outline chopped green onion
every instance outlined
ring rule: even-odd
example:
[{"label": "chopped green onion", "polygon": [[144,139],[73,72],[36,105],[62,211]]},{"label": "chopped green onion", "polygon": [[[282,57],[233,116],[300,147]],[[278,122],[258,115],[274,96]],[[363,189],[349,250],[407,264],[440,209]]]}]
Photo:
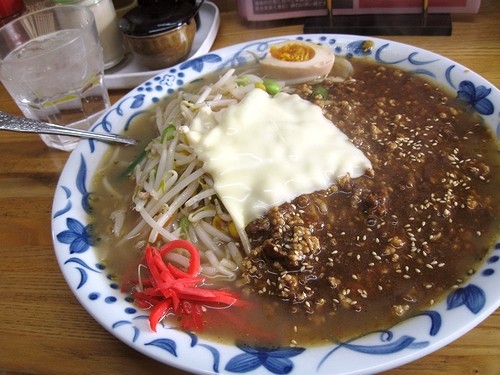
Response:
[{"label": "chopped green onion", "polygon": [[161,142],[164,142],[166,138],[167,142],[168,141],[172,140],[174,137],[176,128],[175,127],[173,124],[169,124],[163,131],[161,137]]},{"label": "chopped green onion", "polygon": [[318,85],[313,88],[313,90],[311,96],[314,99],[323,99],[321,100],[327,99],[328,95],[328,91],[325,87],[321,85]]},{"label": "chopped green onion", "polygon": [[238,77],[237,84],[240,86],[245,86],[249,84],[249,81],[247,76],[245,75]]},{"label": "chopped green onion", "polygon": [[143,149],[139,154],[127,167],[120,175],[119,177],[121,178],[126,176],[130,176],[134,171],[136,166],[146,157],[147,153],[146,149]]},{"label": "chopped green onion", "polygon": [[182,232],[187,233],[190,223],[189,219],[187,217],[183,217],[180,221],[180,226]]},{"label": "chopped green onion", "polygon": [[263,82],[264,85],[266,89],[266,92],[271,95],[275,95],[281,91],[281,87],[279,83],[275,81],[266,79]]}]

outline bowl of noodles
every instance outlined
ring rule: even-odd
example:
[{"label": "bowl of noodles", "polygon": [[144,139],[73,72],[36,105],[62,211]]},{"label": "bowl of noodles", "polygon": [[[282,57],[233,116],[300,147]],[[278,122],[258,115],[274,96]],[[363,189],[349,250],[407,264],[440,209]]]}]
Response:
[{"label": "bowl of noodles", "polygon": [[[138,138],[137,147],[112,146],[91,140],[82,141],[70,156],[60,178],[53,203],[52,228],[56,256],[67,283],[84,308],[110,333],[136,350],[163,363],[195,373],[321,374],[346,373],[375,373],[403,365],[443,347],[476,326],[500,306],[500,244],[498,233],[500,199],[497,189],[500,178],[498,149],[500,92],[494,85],[457,63],[428,51],[387,40],[343,35],[292,35],[248,42],[218,50],[171,67],[131,91],[107,111],[94,126],[93,131],[120,133]],[[322,61],[314,61],[316,68],[297,68],[302,62],[326,57],[332,60],[326,69]]]}]

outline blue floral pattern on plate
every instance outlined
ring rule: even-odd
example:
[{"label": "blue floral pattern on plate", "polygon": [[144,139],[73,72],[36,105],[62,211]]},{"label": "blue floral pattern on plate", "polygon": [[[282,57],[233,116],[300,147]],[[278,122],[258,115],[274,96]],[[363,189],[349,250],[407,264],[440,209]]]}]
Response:
[{"label": "blue floral pattern on plate", "polygon": [[226,371],[237,373],[246,373],[258,369],[262,366],[271,373],[276,374],[288,374],[293,370],[294,366],[291,358],[296,356],[304,352],[305,348],[291,347],[272,348],[258,347],[253,347],[242,344],[236,344],[237,347],[243,351],[243,353],[237,355],[229,360],[225,367]]},{"label": "blue floral pattern on plate", "polygon": [[[448,343],[476,325],[500,305],[500,241],[496,243],[482,266],[469,282],[450,292],[442,302],[388,330],[373,333],[344,342],[310,348],[291,347],[273,348],[253,347],[237,343],[233,345],[219,344],[169,326],[160,326],[157,333],[151,333],[145,313],[134,306],[130,298],[122,293],[93,250],[92,227],[88,218],[91,180],[100,159],[109,146],[87,139],[71,154],[62,174],[55,195],[52,214],[53,238],[57,259],[70,287],[81,303],[102,325],[122,341],[153,358],[164,363],[206,373],[297,374],[327,374],[357,372],[377,372],[398,366],[427,354]],[[375,38],[366,39],[343,35],[296,35],[254,41],[219,50],[167,69],[136,88],[114,105],[92,128],[107,132],[126,132],[133,120],[176,89],[206,73],[237,66],[264,56],[270,44],[288,39],[308,40],[328,46],[337,53],[347,57],[362,56],[386,65],[397,66],[438,81],[483,117],[500,139],[500,91],[491,84],[459,64],[431,52],[410,46]]]},{"label": "blue floral pattern on plate", "polygon": [[483,115],[490,115],[494,113],[494,105],[488,98],[493,89],[480,85],[476,87],[472,81],[466,80],[460,82],[458,91],[456,96],[469,104],[479,113]]}]

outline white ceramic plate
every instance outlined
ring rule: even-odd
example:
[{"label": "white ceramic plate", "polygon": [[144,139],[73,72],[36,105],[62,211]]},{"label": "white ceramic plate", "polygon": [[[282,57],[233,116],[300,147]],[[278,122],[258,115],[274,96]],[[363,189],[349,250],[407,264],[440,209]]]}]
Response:
[{"label": "white ceramic plate", "polygon": [[[52,216],[53,237],[57,259],[68,284],[84,308],[106,329],[125,343],[148,356],[164,363],[196,373],[309,374],[374,373],[402,365],[437,350],[470,330],[500,306],[500,244],[498,240],[479,270],[465,285],[445,296],[443,302],[395,327],[351,341],[314,348],[262,348],[218,344],[168,326],[160,327],[157,334],[150,331],[146,314],[135,306],[128,297],[120,292],[117,284],[110,279],[105,267],[96,257],[89,234],[88,203],[92,179],[97,165],[108,146],[102,143],[87,140],[81,142],[71,155],[62,173],[55,195]],[[116,103],[93,128],[98,131],[125,133],[130,121],[144,110],[181,86],[206,73],[219,69],[238,65],[253,57],[248,50],[262,57],[270,43],[288,39],[304,39],[327,45],[340,55],[366,56],[383,64],[398,66],[436,80],[466,101],[481,114],[499,139],[500,135],[500,91],[490,83],[461,65],[443,57],[415,47],[379,39],[340,35],[297,35],[250,42],[222,49],[188,61],[166,70],[142,84]],[[366,39],[373,41],[374,47],[368,51],[362,48]]]}]

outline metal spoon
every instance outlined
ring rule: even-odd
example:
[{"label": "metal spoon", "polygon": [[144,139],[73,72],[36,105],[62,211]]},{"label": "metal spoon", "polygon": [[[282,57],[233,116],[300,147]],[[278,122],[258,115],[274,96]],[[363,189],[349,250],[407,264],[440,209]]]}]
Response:
[{"label": "metal spoon", "polygon": [[96,133],[89,131],[74,129],[54,124],[47,123],[40,121],[8,114],[0,111],[0,130],[6,130],[42,134],[54,134],[77,137],[94,139],[109,142],[115,142],[130,145],[136,144],[137,140],[127,137],[121,136],[116,134]]}]

